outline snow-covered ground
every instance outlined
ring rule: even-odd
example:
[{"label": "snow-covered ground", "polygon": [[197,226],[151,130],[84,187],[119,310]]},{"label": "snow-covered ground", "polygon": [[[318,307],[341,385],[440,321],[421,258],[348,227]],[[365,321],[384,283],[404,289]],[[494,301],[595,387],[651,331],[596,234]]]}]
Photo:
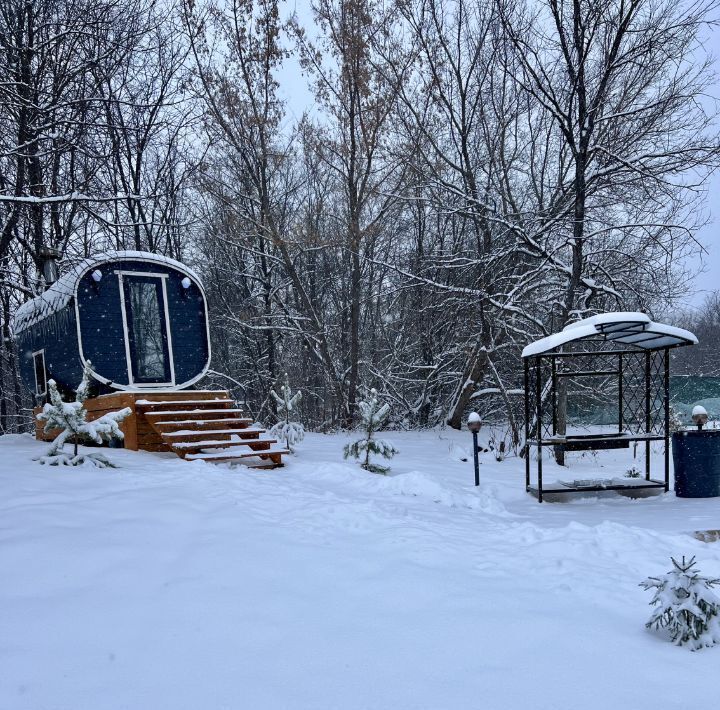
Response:
[{"label": "snow-covered ground", "polygon": [[[45,449],[28,436],[0,436],[0,710],[293,710],[598,709],[659,710],[715,707],[720,696],[720,647],[691,653],[645,630],[650,594],[637,585],[644,577],[669,570],[669,556],[696,555],[703,574],[720,576],[720,544],[694,540],[691,531],[720,528],[720,499],[680,500],[671,493],[637,501],[610,493],[541,504],[525,493],[522,461],[497,462],[483,455],[481,489],[473,488],[472,463],[458,460],[471,441],[467,432],[396,432],[387,436],[400,450],[388,477],[369,474],[341,458],[346,436],[309,434],[284,469],[261,471],[183,462],[171,455],[109,451],[119,470],[49,468],[30,461]],[[628,450],[572,459],[571,478],[620,476],[632,462]]]}]

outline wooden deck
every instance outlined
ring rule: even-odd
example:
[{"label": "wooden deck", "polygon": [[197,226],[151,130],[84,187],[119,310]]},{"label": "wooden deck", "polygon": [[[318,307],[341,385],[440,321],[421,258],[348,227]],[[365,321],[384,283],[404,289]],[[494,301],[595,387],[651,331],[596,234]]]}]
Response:
[{"label": "wooden deck", "polygon": [[[290,452],[266,434],[264,429],[252,426],[252,420],[243,416],[242,410],[237,409],[228,392],[223,390],[187,390],[155,392],[120,392],[89,399],[85,402],[88,420],[92,421],[106,413],[128,407],[133,412],[119,425],[124,434],[124,447],[131,450],[171,451],[186,460],[206,460],[210,462],[239,462],[272,466],[282,466],[282,455]],[[36,439],[51,441],[58,432],[43,432],[43,423],[36,419]],[[42,410],[39,406],[34,411],[36,415]]]}]

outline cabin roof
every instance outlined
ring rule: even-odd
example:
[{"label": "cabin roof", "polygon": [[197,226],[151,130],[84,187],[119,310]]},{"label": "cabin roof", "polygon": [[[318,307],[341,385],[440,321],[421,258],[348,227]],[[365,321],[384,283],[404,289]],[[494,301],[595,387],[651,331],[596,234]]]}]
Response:
[{"label": "cabin roof", "polygon": [[603,342],[614,342],[644,350],[653,350],[684,345],[696,344],[698,340],[694,334],[686,330],[665,324],[654,322],[644,313],[634,312],[612,312],[599,314],[567,325],[563,330],[531,343],[525,347],[522,353],[523,358],[541,355],[554,352],[563,345],[573,342],[590,339]]},{"label": "cabin roof", "polygon": [[16,312],[13,323],[13,331],[16,335],[53,314],[61,310],[68,304],[75,294],[80,280],[87,272],[95,267],[105,263],[117,261],[140,261],[168,266],[178,270],[188,275],[202,286],[202,281],[194,271],[185,265],[175,260],[165,256],[148,252],[128,250],[106,252],[102,254],[82,260],[65,273],[43,293],[20,306]]}]

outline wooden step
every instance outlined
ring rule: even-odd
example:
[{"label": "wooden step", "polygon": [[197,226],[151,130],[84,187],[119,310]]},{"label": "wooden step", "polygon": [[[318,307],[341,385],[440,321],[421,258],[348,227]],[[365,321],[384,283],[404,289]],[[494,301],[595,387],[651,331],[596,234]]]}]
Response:
[{"label": "wooden step", "polygon": [[162,390],[158,392],[132,391],[135,394],[147,394],[147,397],[143,396],[143,399],[150,399],[157,397],[164,399],[206,399],[209,397],[229,397],[230,393],[226,390]]},{"label": "wooden step", "polygon": [[282,465],[282,455],[290,452],[281,447],[275,438],[260,438],[267,433],[263,428],[253,425],[253,420],[246,417],[227,391],[183,392],[142,393],[135,402],[138,419],[138,433],[150,438],[157,437],[164,448],[187,460],[205,460],[212,463],[237,462],[247,462],[254,467],[273,467]]},{"label": "wooden step", "polygon": [[187,460],[202,460],[215,463],[231,462],[253,457],[269,458],[277,465],[281,465],[281,456],[290,453],[286,448],[277,447],[259,451],[225,451],[209,453],[199,453],[189,454],[184,458]]},{"label": "wooden step", "polygon": [[151,421],[151,427],[160,434],[173,432],[177,431],[181,426],[184,429],[191,429],[196,431],[217,430],[222,427],[230,431],[246,429],[253,423],[253,419],[235,417],[224,419],[208,419],[200,418],[193,420],[161,421]]},{"label": "wooden step", "polygon": [[171,446],[172,450],[183,458],[187,458],[188,454],[203,453],[215,453],[220,450],[230,451],[231,450],[254,451],[260,454],[263,452],[271,449],[273,444],[277,444],[277,439],[255,439],[251,440],[239,441],[215,440],[209,440],[197,442],[180,442],[176,443]]},{"label": "wooden step", "polygon": [[150,411],[144,412],[144,416],[151,422],[162,421],[171,421],[175,422],[199,420],[217,419],[228,418],[232,415],[237,419],[243,414],[243,410],[231,408],[213,408],[211,409],[193,409]]},{"label": "wooden step", "polygon": [[146,413],[153,411],[159,411],[176,410],[180,403],[186,409],[193,408],[202,411],[214,408],[232,408],[235,404],[234,400],[228,398],[224,399],[186,400],[180,402],[172,400],[157,401],[147,400],[136,400],[136,408]]},{"label": "wooden step", "polygon": [[[254,424],[254,420],[243,415],[243,411],[227,390],[194,390],[176,391],[139,389],[112,393],[89,399],[85,402],[89,422],[105,413],[131,407],[132,413],[121,425],[125,438],[125,446],[131,450],[164,451],[188,460],[203,460],[213,463],[242,463],[251,468],[268,468],[282,465],[282,456],[290,452],[274,438],[270,438],[265,429]],[[43,431],[42,422],[36,423],[36,434],[40,440],[50,435]]]},{"label": "wooden step", "polygon": [[174,391],[162,390],[160,391],[133,391],[132,393],[139,398],[135,401],[144,400],[173,400],[182,401],[190,399],[195,400],[203,400],[223,398],[229,398],[231,394],[226,390],[178,390]]},{"label": "wooden step", "polygon": [[[208,448],[224,448],[238,446],[251,446],[277,443],[277,439],[270,438],[265,439],[253,438],[255,439],[237,440],[227,440],[209,439],[193,442],[176,442],[170,445],[175,449]],[[270,448],[268,445],[264,448]]]},{"label": "wooden step", "polygon": [[205,439],[212,437],[221,438],[235,436],[250,439],[259,435],[265,433],[265,429],[257,427],[247,427],[240,429],[200,429],[196,430],[186,429],[175,430],[164,432],[161,435],[164,440],[171,444],[176,440],[187,441],[193,441]]}]

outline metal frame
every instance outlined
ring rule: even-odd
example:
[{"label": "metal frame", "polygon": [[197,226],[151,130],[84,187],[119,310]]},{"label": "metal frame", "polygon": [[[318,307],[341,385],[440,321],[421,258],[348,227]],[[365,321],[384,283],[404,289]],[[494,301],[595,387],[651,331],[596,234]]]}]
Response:
[{"label": "metal frame", "polygon": [[[670,349],[691,343],[684,342],[655,349],[627,346],[615,349],[589,349],[558,352],[550,351],[524,357],[525,425],[525,465],[526,491],[536,496],[541,503],[544,493],[565,493],[614,490],[669,489],[670,424],[669,405]],[[629,447],[631,442],[645,442],[645,482],[639,485],[557,486],[548,487],[543,484],[542,449],[548,446],[563,446],[567,450],[598,450]],[[558,436],[558,411],[557,384],[563,378],[580,378],[590,376],[616,377],[618,397],[618,433]],[[652,441],[662,441],[664,445],[664,475],[662,480],[652,479],[650,449]],[[597,360],[617,358],[617,369],[593,366]],[[537,451],[536,462],[537,485],[531,483],[531,450]],[[543,419],[543,410],[549,402],[553,421]],[[628,390],[635,394],[632,402],[635,406],[629,412],[627,405]],[[583,339],[584,345],[595,342],[607,345],[607,340]]]}]

